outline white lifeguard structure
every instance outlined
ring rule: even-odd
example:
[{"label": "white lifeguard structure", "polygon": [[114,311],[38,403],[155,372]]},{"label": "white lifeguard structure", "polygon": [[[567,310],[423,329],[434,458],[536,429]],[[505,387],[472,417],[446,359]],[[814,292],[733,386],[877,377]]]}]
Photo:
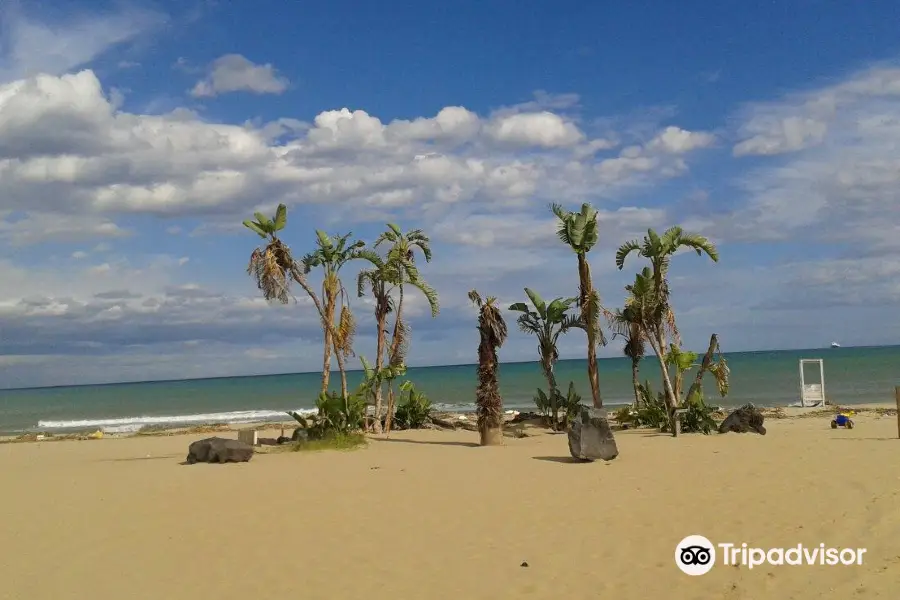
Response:
[{"label": "white lifeguard structure", "polygon": [[[825,407],[825,394],[824,363],[823,359],[800,359],[799,363],[800,381],[800,390],[801,394],[800,403],[801,407]],[[811,364],[818,364],[819,378],[819,383],[807,383],[805,376],[805,366]]]}]

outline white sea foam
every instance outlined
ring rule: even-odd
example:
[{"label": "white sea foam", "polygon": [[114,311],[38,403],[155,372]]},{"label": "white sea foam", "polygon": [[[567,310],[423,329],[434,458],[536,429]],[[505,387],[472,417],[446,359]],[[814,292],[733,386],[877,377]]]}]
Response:
[{"label": "white sea foam", "polygon": [[[146,426],[153,425],[161,425],[175,428],[179,427],[221,423],[234,424],[283,420],[288,419],[285,411],[261,410],[250,410],[216,413],[208,413],[184,415],[148,416],[113,418],[106,418],[73,420],[39,421],[36,429],[43,430],[66,429],[99,429],[107,433],[120,433],[135,432]],[[316,409],[295,409],[299,414],[309,414],[316,413]]]}]

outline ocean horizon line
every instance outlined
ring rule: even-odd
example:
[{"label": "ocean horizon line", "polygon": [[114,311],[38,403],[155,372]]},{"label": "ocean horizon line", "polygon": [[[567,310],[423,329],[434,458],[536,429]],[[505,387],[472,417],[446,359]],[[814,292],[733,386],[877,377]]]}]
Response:
[{"label": "ocean horizon line", "polygon": [[[43,390],[65,388],[80,388],[131,385],[160,384],[186,382],[200,382],[233,379],[240,379],[264,377],[275,377],[320,374],[320,370],[268,373],[258,373],[205,377],[190,377],[171,379],[136,380],[38,386],[13,387],[9,388],[0,387],[0,392],[24,391],[29,390]],[[774,352],[832,351],[844,349],[900,348],[900,344],[890,344],[886,345],[875,345],[841,346],[837,348],[826,347],[808,348],[775,348],[721,352],[725,356],[737,354],[756,354]],[[421,365],[407,367],[413,369],[443,368],[477,366],[477,362]],[[513,360],[511,361],[501,361],[500,365],[537,364],[539,360]],[[624,360],[626,356],[597,357],[597,361],[616,360]],[[585,358],[560,358],[558,363],[587,360]],[[362,372],[361,368],[346,369],[346,373],[355,373]],[[339,370],[331,370],[332,374],[338,374]],[[645,359],[654,357],[651,353]]]}]

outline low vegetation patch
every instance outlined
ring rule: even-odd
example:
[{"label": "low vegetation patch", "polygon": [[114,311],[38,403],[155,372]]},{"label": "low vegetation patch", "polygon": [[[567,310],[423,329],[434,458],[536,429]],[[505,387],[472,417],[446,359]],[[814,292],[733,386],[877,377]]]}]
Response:
[{"label": "low vegetation patch", "polygon": [[363,433],[355,432],[348,433],[344,432],[334,432],[336,433],[326,435],[320,439],[316,439],[303,442],[295,443],[289,446],[291,451],[298,452],[332,450],[354,450],[367,446],[367,441],[366,437]]}]

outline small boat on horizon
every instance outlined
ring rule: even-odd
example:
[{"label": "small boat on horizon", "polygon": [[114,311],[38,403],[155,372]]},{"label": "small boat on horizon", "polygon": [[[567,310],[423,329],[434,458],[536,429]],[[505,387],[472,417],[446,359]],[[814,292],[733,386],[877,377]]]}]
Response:
[{"label": "small boat on horizon", "polygon": [[832,342],[831,344],[831,348],[839,348],[842,346],[837,342]]}]

